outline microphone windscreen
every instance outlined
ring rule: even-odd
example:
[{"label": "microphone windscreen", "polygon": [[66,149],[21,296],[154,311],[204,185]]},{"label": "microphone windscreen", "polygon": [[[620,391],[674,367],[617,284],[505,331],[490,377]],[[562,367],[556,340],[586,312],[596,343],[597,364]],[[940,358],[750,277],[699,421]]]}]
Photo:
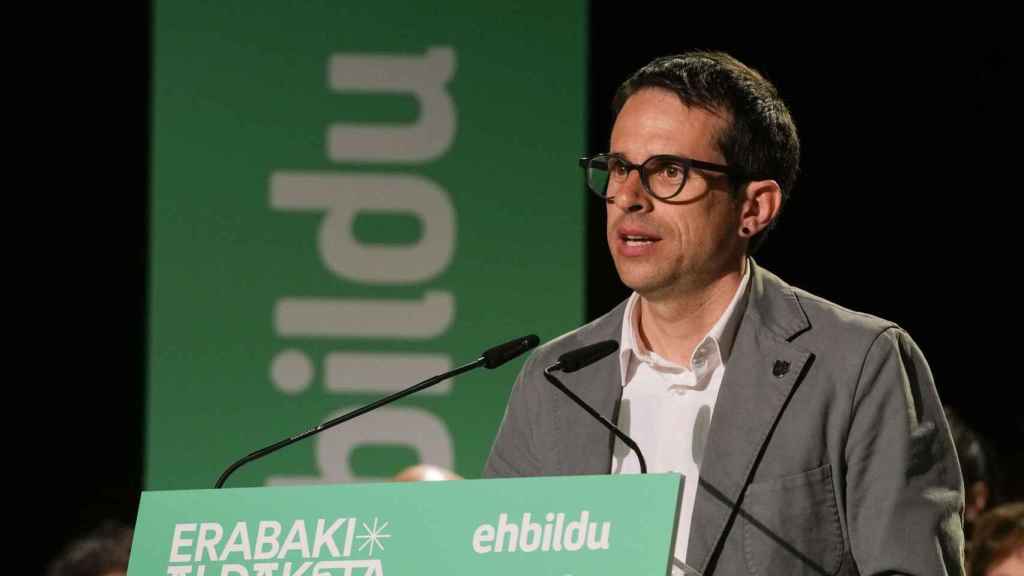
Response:
[{"label": "microphone windscreen", "polygon": [[614,340],[607,340],[576,349],[561,355],[558,360],[558,364],[563,372],[570,373],[576,371],[592,364],[614,352],[618,349],[618,342]]},{"label": "microphone windscreen", "polygon": [[531,334],[526,336],[520,337],[491,348],[482,353],[485,367],[489,369],[494,369],[515,358],[538,345],[540,339],[535,335]]}]

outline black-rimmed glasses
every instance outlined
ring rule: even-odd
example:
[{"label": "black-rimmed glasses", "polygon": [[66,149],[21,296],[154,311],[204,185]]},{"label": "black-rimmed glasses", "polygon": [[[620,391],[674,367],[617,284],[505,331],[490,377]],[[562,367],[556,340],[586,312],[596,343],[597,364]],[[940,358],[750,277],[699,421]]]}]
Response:
[{"label": "black-rimmed glasses", "polygon": [[638,170],[643,189],[652,196],[661,200],[676,199],[684,202],[694,198],[677,198],[685,186],[689,173],[693,168],[726,174],[740,180],[748,179],[747,175],[742,171],[732,167],[673,155],[653,155],[641,164],[634,164],[617,154],[598,154],[593,156],[580,158],[579,165],[585,170],[587,187],[601,198],[608,198],[615,195],[617,191],[626,181],[633,170]]}]

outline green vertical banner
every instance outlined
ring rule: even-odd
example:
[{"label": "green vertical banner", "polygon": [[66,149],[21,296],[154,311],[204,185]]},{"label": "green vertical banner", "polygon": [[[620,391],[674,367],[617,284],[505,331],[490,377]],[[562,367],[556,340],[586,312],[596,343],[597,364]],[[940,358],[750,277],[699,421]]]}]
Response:
[{"label": "green vertical banner", "polygon": [[[490,346],[530,332],[549,339],[581,323],[583,316],[583,195],[575,157],[584,150],[585,8],[581,1],[518,6],[472,2],[213,2],[156,0],[154,8],[154,73],[148,417],[146,484],[151,490],[208,487],[228,464],[243,454],[468,361]],[[240,469],[228,485],[243,486],[369,481],[390,476],[406,465],[423,462],[450,468],[469,478],[479,475],[520,361],[497,370],[470,372]]]}]

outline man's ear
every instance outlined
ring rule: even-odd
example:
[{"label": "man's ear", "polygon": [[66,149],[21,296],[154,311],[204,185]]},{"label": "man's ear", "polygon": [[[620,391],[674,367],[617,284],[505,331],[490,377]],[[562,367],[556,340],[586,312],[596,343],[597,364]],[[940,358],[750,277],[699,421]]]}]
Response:
[{"label": "man's ear", "polygon": [[739,223],[740,225],[739,234],[748,239],[768,227],[778,214],[781,207],[782,199],[781,188],[775,180],[758,180],[747,183],[742,191],[739,199],[741,206]]}]

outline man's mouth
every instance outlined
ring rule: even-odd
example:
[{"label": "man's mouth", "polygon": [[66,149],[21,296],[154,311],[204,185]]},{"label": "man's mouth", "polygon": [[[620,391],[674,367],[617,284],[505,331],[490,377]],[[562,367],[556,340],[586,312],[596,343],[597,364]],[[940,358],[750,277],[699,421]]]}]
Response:
[{"label": "man's mouth", "polygon": [[648,230],[639,227],[623,226],[618,231],[618,235],[621,242],[628,247],[639,247],[648,246],[661,240],[660,236]]},{"label": "man's mouth", "polygon": [[657,241],[659,239],[648,236],[640,235],[620,235],[621,238],[627,246],[641,246],[651,244]]}]

